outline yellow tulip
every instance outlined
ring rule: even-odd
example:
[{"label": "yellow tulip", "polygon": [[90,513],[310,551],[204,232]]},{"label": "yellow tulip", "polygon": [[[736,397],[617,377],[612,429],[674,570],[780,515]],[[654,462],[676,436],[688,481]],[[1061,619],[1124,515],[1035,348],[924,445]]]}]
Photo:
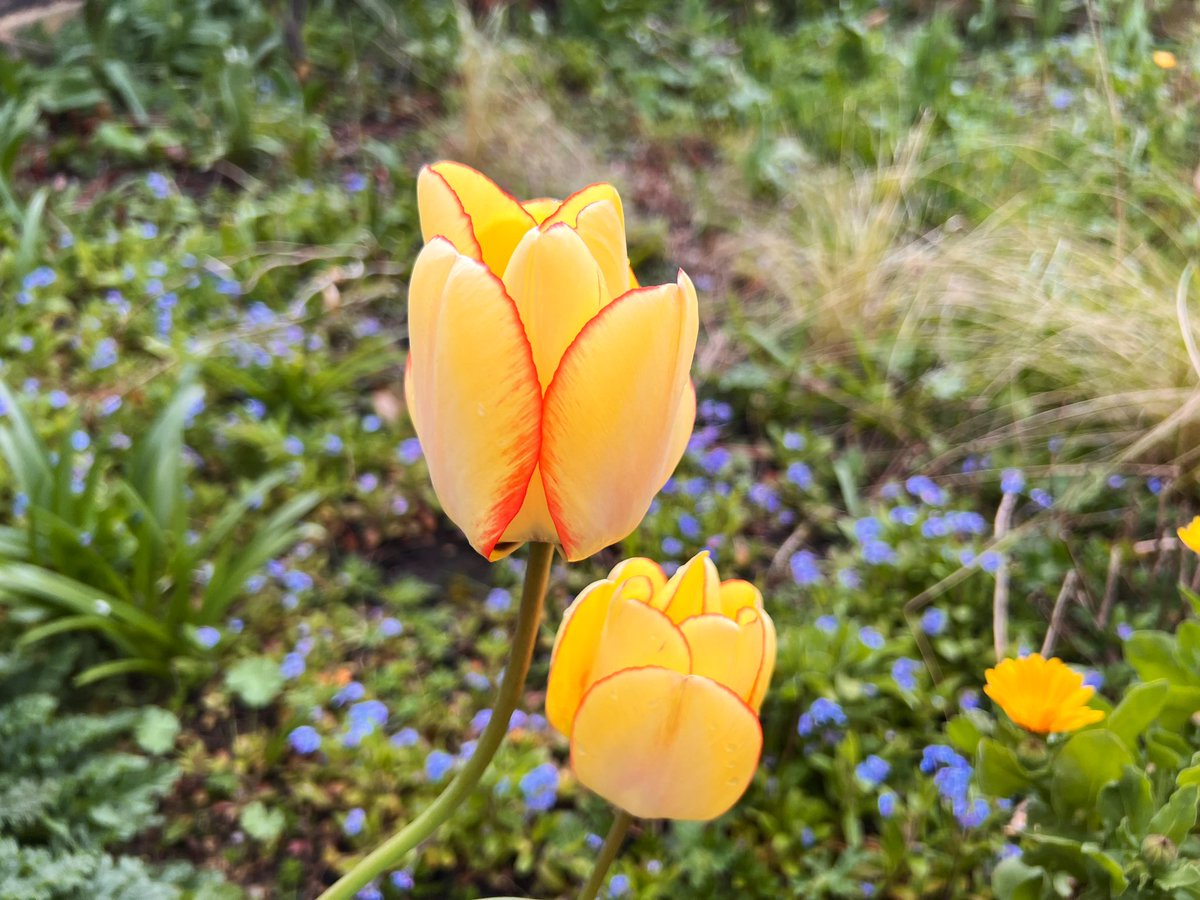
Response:
[{"label": "yellow tulip", "polygon": [[442,162],[423,168],[418,178],[418,203],[425,246],[417,258],[409,285],[409,354],[405,382],[409,409],[442,507],[480,553],[495,561],[530,540],[558,544],[569,560],[582,559],[630,534],[683,455],[694,422],[695,398],[689,375],[698,331],[697,298],[691,281],[681,269],[676,283],[639,289],[629,270],[621,199],[609,184],[591,185],[561,202],[543,199],[519,203],[479,172],[457,163]]},{"label": "yellow tulip", "polygon": [[743,795],[758,765],[763,741],[758,714],[774,668],[777,637],[758,590],[746,581],[722,581],[705,551],[678,569],[669,581],[656,563],[640,558],[625,560],[606,578],[587,587],[567,609],[555,641],[546,698],[547,720],[570,740],[572,767],[582,784],[638,818],[708,820],[724,814]]}]

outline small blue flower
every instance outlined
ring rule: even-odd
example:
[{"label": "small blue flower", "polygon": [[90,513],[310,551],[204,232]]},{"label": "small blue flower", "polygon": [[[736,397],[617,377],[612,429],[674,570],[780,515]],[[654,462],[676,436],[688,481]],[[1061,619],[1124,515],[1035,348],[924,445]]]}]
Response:
[{"label": "small blue flower", "polygon": [[482,673],[473,670],[467,672],[464,679],[468,686],[474,690],[481,691],[486,691],[491,687],[491,683],[488,677]]},{"label": "small blue flower", "polygon": [[502,588],[493,588],[488,594],[485,600],[485,608],[493,614],[501,614],[506,612],[512,607],[512,596],[510,592]]},{"label": "small blue flower", "polygon": [[793,553],[789,560],[789,565],[793,579],[798,586],[805,587],[819,583],[822,579],[816,555],[806,549]]},{"label": "small blue flower", "polygon": [[536,767],[521,778],[519,782],[519,787],[525,799],[527,809],[531,811],[545,811],[551,808],[556,801],[559,782],[559,773],[557,767],[550,763],[545,763]]},{"label": "small blue flower", "polygon": [[405,727],[391,737],[389,743],[393,746],[399,748],[405,748],[413,746],[419,742],[419,734],[413,727]]},{"label": "small blue flower", "polygon": [[388,638],[400,636],[404,631],[403,623],[393,617],[386,617],[380,621],[380,631],[383,636]]},{"label": "small blue flower", "polygon": [[880,815],[885,818],[891,818],[894,814],[896,810],[897,800],[897,795],[890,791],[885,791],[879,794],[877,804]]},{"label": "small blue flower", "polygon": [[361,833],[366,821],[366,815],[364,809],[357,807],[350,810],[343,822],[342,828],[345,834],[350,837],[354,837]]},{"label": "small blue flower", "polygon": [[288,455],[295,456],[301,456],[304,452],[304,446],[302,441],[298,438],[294,436],[288,436],[283,443],[283,449]]},{"label": "small blue flower", "polygon": [[452,755],[442,750],[434,750],[427,757],[425,763],[425,773],[430,782],[437,783],[442,780],[454,765],[455,760]]},{"label": "small blue flower", "polygon": [[630,880],[628,876],[620,873],[614,875],[609,879],[608,890],[608,894],[610,898],[622,897],[630,892]]},{"label": "small blue flower", "polygon": [[839,583],[844,587],[850,590],[858,590],[862,585],[862,578],[859,572],[854,569],[843,569],[838,571],[837,576]]},{"label": "small blue flower", "polygon": [[680,533],[686,538],[693,539],[698,538],[701,532],[701,527],[699,521],[692,515],[685,513],[678,516],[678,525]]},{"label": "small blue flower", "polygon": [[206,649],[210,649],[216,646],[221,640],[221,634],[219,630],[211,626],[202,626],[196,629],[195,636],[197,643],[202,647]]},{"label": "small blue flower", "polygon": [[798,733],[802,736],[808,736],[817,728],[827,725],[844,726],[847,722],[847,718],[840,705],[833,701],[822,697],[814,701],[806,712],[801,715],[798,726]]},{"label": "small blue flower", "polygon": [[876,787],[885,780],[891,769],[890,764],[879,756],[872,754],[856,766],[855,772],[857,777],[870,788]]},{"label": "small blue flower", "polygon": [[802,845],[805,848],[811,848],[815,843],[815,835],[810,827],[805,826],[801,830],[800,836]]},{"label": "small blue flower", "polygon": [[1014,468],[1008,468],[1003,471],[1001,477],[1001,489],[1003,493],[1019,494],[1025,489],[1025,479],[1022,471]]},{"label": "small blue flower", "polygon": [[1039,506],[1043,508],[1050,508],[1053,504],[1053,498],[1044,490],[1036,488],[1030,491],[1030,498]]},{"label": "small blue flower", "polygon": [[150,172],[146,178],[145,183],[152,193],[157,199],[164,199],[170,194],[170,183],[166,177],[162,174],[157,172]]},{"label": "small blue flower", "polygon": [[1125,485],[1126,479],[1121,474],[1113,474],[1108,477],[1107,482],[1108,486],[1112,489],[1120,489]]},{"label": "small blue flower", "polygon": [[89,435],[85,432],[81,430],[75,430],[70,437],[70,446],[77,452],[82,452],[88,449],[91,443]]},{"label": "small blue flower", "polygon": [[351,193],[355,193],[363,191],[367,185],[367,179],[360,173],[350,173],[344,177],[344,185],[347,191]]},{"label": "small blue flower", "polygon": [[1000,554],[995,551],[987,551],[979,555],[978,561],[980,568],[989,573],[994,573],[999,569],[1002,558]]},{"label": "small blue flower", "polygon": [[717,447],[707,452],[701,461],[701,466],[708,474],[713,475],[718,473],[728,465],[732,457],[729,451],[723,448]]},{"label": "small blue flower", "polygon": [[780,507],[780,503],[777,492],[769,485],[762,483],[754,483],[748,491],[748,498],[756,505],[770,513],[777,512]]},{"label": "small blue flower", "polygon": [[668,557],[677,557],[683,554],[684,548],[683,542],[673,536],[668,536],[662,540],[661,547],[663,554]]},{"label": "small blue flower", "polygon": [[379,477],[374,473],[368,472],[360,475],[356,482],[358,490],[364,494],[369,494],[374,492],[379,486]]},{"label": "small blue flower", "polygon": [[1158,477],[1150,477],[1147,481],[1147,488],[1151,493],[1156,495],[1160,493],[1164,484],[1162,479]]},{"label": "small blue flower", "polygon": [[359,681],[351,681],[339,690],[330,701],[336,708],[362,699],[365,694],[365,688]]},{"label": "small blue flower", "polygon": [[888,565],[894,563],[897,558],[895,551],[887,542],[879,540],[869,540],[862,547],[862,554],[864,561],[870,565]]},{"label": "small blue flower", "polygon": [[26,275],[22,282],[22,287],[27,291],[32,291],[53,284],[57,279],[57,275],[54,270],[46,266],[42,266],[33,270]]},{"label": "small blue flower", "polygon": [[289,742],[295,752],[302,754],[310,754],[319,749],[321,744],[321,736],[312,726],[304,725],[298,727],[291,731],[288,737]]},{"label": "small blue flower", "polygon": [[407,465],[410,465],[418,461],[422,455],[420,444],[418,439],[414,437],[401,442],[398,449],[398,456],[401,462]]},{"label": "small blue flower", "polygon": [[1126,623],[1119,623],[1116,629],[1116,632],[1119,638],[1124,641],[1129,639],[1133,633],[1133,627]]},{"label": "small blue flower", "polygon": [[371,414],[364,417],[361,422],[361,426],[364,432],[369,433],[374,433],[379,431],[382,426],[381,419],[376,415]]},{"label": "small blue flower", "polygon": [[853,533],[857,541],[863,543],[879,539],[883,532],[883,527],[881,522],[876,518],[872,516],[856,519],[853,525]]},{"label": "small blue flower", "polygon": [[786,476],[787,480],[798,487],[802,490],[808,490],[813,485],[813,476],[810,467],[804,463],[800,462],[794,462],[789,465],[786,471]]},{"label": "small blue flower", "polygon": [[819,617],[815,623],[817,628],[828,634],[832,634],[836,632],[838,628],[838,620],[834,616],[826,614]]},{"label": "small blue flower", "polygon": [[324,452],[329,455],[338,455],[344,450],[344,443],[339,435],[333,434],[329,434],[325,436],[322,444]]},{"label": "small blue flower", "polygon": [[955,815],[957,819],[964,828],[975,828],[982,824],[991,812],[987,801],[981,798],[977,798]]},{"label": "small blue flower", "polygon": [[921,627],[925,634],[932,636],[936,636],[942,633],[945,628],[947,621],[947,615],[943,610],[937,607],[930,607],[926,609],[921,618]]},{"label": "small blue flower", "polygon": [[415,882],[411,871],[407,869],[402,869],[392,873],[389,880],[393,888],[403,891],[408,891],[413,889]]},{"label": "small blue flower", "polygon": [[907,491],[913,496],[918,498],[926,505],[938,506],[943,505],[946,499],[945,492],[926,476],[917,475],[909,478],[905,485]]},{"label": "small blue flower", "polygon": [[921,665],[915,660],[904,656],[895,660],[891,668],[891,674],[893,679],[902,690],[910,692],[916,689],[916,677]]},{"label": "small blue flower", "polygon": [[889,519],[894,523],[909,526],[914,525],[918,519],[918,511],[912,507],[906,506],[899,506],[889,510]]},{"label": "small blue flower", "polygon": [[298,570],[290,570],[285,572],[281,580],[282,584],[286,590],[295,593],[301,593],[311,589],[314,583],[312,576],[305,572]]},{"label": "small blue flower", "polygon": [[110,337],[105,337],[98,342],[88,366],[94,371],[98,371],[110,367],[116,363],[118,356],[117,350],[118,346],[116,340]]},{"label": "small blue flower", "polygon": [[287,653],[280,665],[280,673],[284,678],[289,680],[297,678],[305,672],[306,668],[306,664],[304,656],[295,652]]},{"label": "small blue flower", "polygon": [[807,442],[805,437],[799,433],[789,431],[783,435],[782,442],[784,448],[793,451],[799,451],[805,448]]},{"label": "small blue flower", "polygon": [[1050,96],[1050,104],[1054,110],[1062,111],[1068,108],[1073,102],[1073,95],[1071,91],[1064,88],[1057,88]]},{"label": "small blue flower", "polygon": [[870,649],[875,650],[881,649],[885,644],[885,638],[878,630],[870,626],[865,626],[860,628],[858,636],[861,643]]},{"label": "small blue flower", "polygon": [[371,882],[359,890],[355,895],[355,900],[383,900],[383,894],[376,883]]},{"label": "small blue flower", "polygon": [[57,389],[50,392],[47,396],[47,400],[51,408],[56,410],[65,408],[70,403],[70,397],[66,392]]},{"label": "small blue flower", "polygon": [[493,712],[489,707],[478,711],[472,719],[469,725],[469,731],[473,734],[479,734],[487,727],[491,720]]}]

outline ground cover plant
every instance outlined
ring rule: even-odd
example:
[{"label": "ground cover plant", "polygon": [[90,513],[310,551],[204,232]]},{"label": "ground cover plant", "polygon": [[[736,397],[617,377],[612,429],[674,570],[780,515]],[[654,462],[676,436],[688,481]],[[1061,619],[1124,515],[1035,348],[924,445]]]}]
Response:
[{"label": "ground cover plant", "polygon": [[[1198,355],[1195,350],[1199,25],[1189,3],[682,3],[448,4],[117,1],[12,29],[0,21],[0,751],[0,897],[317,897],[416,817],[499,736],[497,756],[443,827],[351,894],[363,897],[575,896],[604,856],[614,785],[575,759],[559,705],[564,656],[553,649],[566,608],[628,558],[656,560],[665,579],[705,550],[722,577],[754,584],[776,632],[774,673],[760,702],[761,754],[733,808],[707,822],[671,821],[672,809],[643,809],[594,888],[610,897],[1188,897],[1200,895],[1196,623],[1200,567],[1187,524],[1195,513]],[[526,548],[490,564],[447,484],[444,446],[417,427],[403,386],[406,355],[422,341],[408,314],[414,263],[426,242],[418,173],[437,159],[461,160],[523,198],[564,197],[592,182],[619,190],[629,262],[640,285],[675,285],[681,267],[696,286],[695,422],[677,467],[649,489],[645,517],[553,562],[525,688],[498,705],[532,558]]]}]

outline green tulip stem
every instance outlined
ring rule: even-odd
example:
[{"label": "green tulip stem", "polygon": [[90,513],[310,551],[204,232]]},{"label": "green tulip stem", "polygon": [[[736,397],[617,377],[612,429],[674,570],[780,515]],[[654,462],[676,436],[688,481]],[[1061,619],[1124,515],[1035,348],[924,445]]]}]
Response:
[{"label": "green tulip stem", "polygon": [[629,828],[633,821],[633,816],[623,810],[618,809],[594,866],[590,877],[578,896],[578,900],[595,900],[611,865],[617,856]]},{"label": "green tulip stem", "polygon": [[345,875],[321,895],[320,900],[349,900],[366,885],[390,869],[398,868],[405,855],[437,830],[469,796],[487,769],[507,733],[509,721],[522,695],[538,633],[554,550],[553,544],[533,543],[530,547],[517,625],[509,662],[501,682],[490,720],[480,737],[469,760],[442,792],[420,815],[361,860]]}]

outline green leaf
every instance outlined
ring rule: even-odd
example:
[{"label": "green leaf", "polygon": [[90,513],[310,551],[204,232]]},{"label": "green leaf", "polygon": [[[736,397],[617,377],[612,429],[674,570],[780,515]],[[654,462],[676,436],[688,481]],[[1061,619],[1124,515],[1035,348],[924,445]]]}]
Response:
[{"label": "green leaf", "polygon": [[1176,642],[1172,636],[1163,632],[1151,631],[1135,631],[1124,644],[1125,659],[1134,669],[1142,681],[1147,682],[1165,678],[1173,685],[1200,685],[1200,679],[1179,662]]},{"label": "green leaf", "polygon": [[244,831],[251,837],[263,843],[272,844],[280,837],[284,830],[286,822],[284,812],[279,809],[269,809],[260,801],[256,800],[243,808],[239,816],[239,823]]},{"label": "green leaf", "polygon": [[976,770],[977,783],[983,792],[994,797],[1011,797],[1028,789],[1031,782],[1031,777],[1011,750],[992,739],[986,738],[979,742],[977,755]]},{"label": "green leaf", "polygon": [[950,744],[964,754],[970,756],[975,754],[982,738],[981,730],[969,715],[965,714],[952,718],[946,728],[947,737]]},{"label": "green leaf", "polygon": [[1156,681],[1137,685],[1128,690],[1105,724],[1106,728],[1123,740],[1129,749],[1136,751],[1138,737],[1155,721],[1166,702],[1169,686],[1165,678]]},{"label": "green leaf", "polygon": [[1130,832],[1140,842],[1147,832],[1147,827],[1155,810],[1150,779],[1142,770],[1129,765],[1124,771],[1120,780],[1105,786],[1099,795],[1099,808],[1108,828],[1115,833],[1122,822],[1126,823]]},{"label": "green leaf", "polygon": [[251,657],[238,662],[226,673],[225,682],[228,688],[232,691],[248,706],[259,708],[267,706],[282,690],[284,682],[278,662],[265,657]]},{"label": "green leaf", "polygon": [[174,748],[176,737],[180,729],[180,722],[176,715],[166,709],[151,707],[144,710],[135,731],[135,738],[139,746],[148,753],[157,754],[165,754]]},{"label": "green leaf", "polygon": [[1195,826],[1197,818],[1197,804],[1200,799],[1200,786],[1189,784],[1178,789],[1173,793],[1166,804],[1152,818],[1147,829],[1148,833],[1163,835],[1177,845],[1183,841]]},{"label": "green leaf", "polygon": [[992,888],[998,900],[1039,900],[1043,895],[1045,872],[1043,868],[1025,864],[1020,858],[1010,858],[1003,859],[996,867],[992,876]]},{"label": "green leaf", "polygon": [[1121,739],[1104,728],[1075,733],[1060,749],[1053,763],[1051,794],[1054,807],[1063,816],[1070,817],[1081,811],[1087,812],[1092,810],[1103,785],[1121,778],[1125,766],[1134,764],[1133,757],[1126,745]]}]

